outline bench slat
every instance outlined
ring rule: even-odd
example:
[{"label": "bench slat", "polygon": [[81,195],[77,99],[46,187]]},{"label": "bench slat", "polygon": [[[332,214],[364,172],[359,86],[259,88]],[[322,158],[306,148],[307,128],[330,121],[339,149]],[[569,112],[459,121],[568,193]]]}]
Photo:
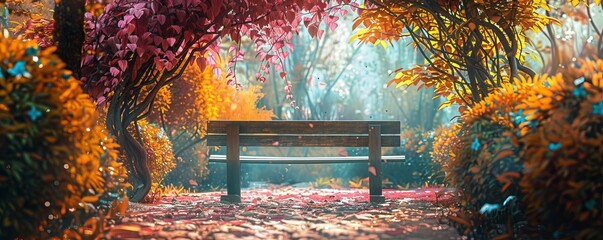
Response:
[{"label": "bench slat", "polygon": [[207,128],[208,134],[219,133],[225,133],[226,129],[229,124],[239,124],[240,128],[239,130],[241,134],[255,133],[274,134],[368,134],[368,124],[381,124],[381,134],[400,134],[400,121],[235,121],[213,120],[208,122]]},{"label": "bench slat", "polygon": [[[239,146],[264,146],[287,147],[303,146],[306,147],[368,147],[368,136],[305,136],[301,135],[297,136],[287,136],[277,135],[273,136],[257,135],[240,135],[239,140]],[[381,142],[381,147],[400,147],[400,135],[382,135]],[[208,135],[206,138],[208,146],[226,146],[226,135]]]},{"label": "bench slat", "polygon": [[[347,163],[364,162],[368,162],[368,156],[328,157],[286,157],[264,156],[240,156],[240,163],[252,163],[275,164],[316,164],[339,163]],[[399,155],[394,156],[382,156],[382,162],[400,162],[405,161],[405,156]],[[211,155],[208,160],[211,162],[226,162],[226,155]]]}]

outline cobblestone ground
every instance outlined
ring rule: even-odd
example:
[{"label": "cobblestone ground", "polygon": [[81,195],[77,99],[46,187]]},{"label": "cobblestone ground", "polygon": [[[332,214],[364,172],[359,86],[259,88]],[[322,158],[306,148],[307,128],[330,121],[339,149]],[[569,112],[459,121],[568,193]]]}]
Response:
[{"label": "cobblestone ground", "polygon": [[456,231],[450,227],[439,222],[441,210],[435,206],[436,192],[449,191],[445,189],[383,190],[387,203],[372,205],[367,203],[369,190],[315,189],[285,187],[281,188],[243,190],[242,204],[225,204],[219,202],[220,192],[185,194],[178,196],[168,196],[153,204],[131,204],[127,214],[117,221],[115,225],[108,229],[107,234],[108,239],[139,239],[143,238],[168,239],[461,239]]}]

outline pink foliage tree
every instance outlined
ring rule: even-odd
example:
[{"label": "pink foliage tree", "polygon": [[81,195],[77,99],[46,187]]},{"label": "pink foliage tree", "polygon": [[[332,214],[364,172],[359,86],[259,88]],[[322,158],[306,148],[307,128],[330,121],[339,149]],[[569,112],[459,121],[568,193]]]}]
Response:
[{"label": "pink foliage tree", "polygon": [[[126,157],[126,165],[133,176],[134,186],[137,186],[130,200],[141,201],[150,189],[150,175],[144,148],[139,139],[127,131],[128,126],[145,117],[150,113],[156,95],[160,88],[179,78],[187,64],[195,63],[203,67],[211,67],[212,62],[200,57],[204,51],[217,50],[220,38],[227,37],[238,43],[244,35],[255,42],[258,56],[263,63],[260,72],[255,76],[262,82],[271,65],[279,72],[279,76],[286,81],[287,73],[282,70],[283,59],[287,57],[286,48],[294,49],[289,41],[293,34],[297,33],[299,24],[304,24],[312,36],[320,37],[324,31],[318,28],[323,22],[331,28],[337,27],[337,15],[343,6],[350,3],[349,0],[258,0],[116,0],[105,6],[104,13],[97,17],[87,14],[86,19],[87,38],[84,46],[84,55],[82,59],[82,79],[85,89],[97,102],[100,107],[108,106],[106,124],[118,140]],[[242,58],[243,52],[232,49],[235,61]],[[229,81],[232,85],[238,85],[232,76]]]}]

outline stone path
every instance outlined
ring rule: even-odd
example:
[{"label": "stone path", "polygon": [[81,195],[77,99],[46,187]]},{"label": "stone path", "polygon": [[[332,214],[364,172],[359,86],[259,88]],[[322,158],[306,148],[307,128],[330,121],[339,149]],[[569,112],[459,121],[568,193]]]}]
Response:
[{"label": "stone path", "polygon": [[439,223],[440,215],[433,203],[436,199],[436,193],[448,189],[384,190],[387,201],[383,204],[374,205],[368,204],[368,190],[314,189],[285,187],[285,188],[243,190],[242,204],[225,204],[219,202],[220,192],[186,194],[179,196],[169,196],[162,198],[157,204],[131,204],[127,214],[108,229],[106,236],[110,239],[248,239],[461,239],[455,230],[444,224]]}]

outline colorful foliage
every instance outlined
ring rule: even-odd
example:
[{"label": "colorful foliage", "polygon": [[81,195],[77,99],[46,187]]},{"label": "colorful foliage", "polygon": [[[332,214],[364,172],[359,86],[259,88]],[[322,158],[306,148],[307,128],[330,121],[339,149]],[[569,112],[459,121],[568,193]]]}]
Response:
[{"label": "colorful foliage", "polygon": [[435,87],[435,95],[448,98],[440,107],[448,106],[452,104],[473,105],[486,97],[492,89],[509,82],[521,72],[533,75],[533,71],[523,66],[523,48],[529,41],[524,32],[530,30],[537,32],[547,24],[554,20],[540,13],[540,9],[550,9],[546,1],[519,0],[511,3],[495,0],[471,1],[431,1],[427,3],[412,1],[384,0],[386,1],[368,1],[353,27],[361,26],[350,40],[358,39],[362,43],[382,44],[385,48],[388,42],[396,41],[405,36],[410,36],[416,46],[426,59],[424,65],[405,70],[401,69],[394,71],[395,76],[388,84],[396,84],[397,87],[415,85],[422,87]]},{"label": "colorful foliage", "polygon": [[403,154],[407,157],[403,164],[404,171],[412,172],[407,176],[402,176],[391,178],[401,182],[395,182],[398,184],[411,184],[415,186],[420,186],[424,184],[442,184],[443,182],[444,173],[442,170],[442,165],[434,161],[430,154],[434,149],[434,142],[437,132],[433,130],[427,131],[421,128],[414,128],[405,130],[401,134],[401,141],[403,149]]},{"label": "colorful foliage", "polygon": [[[238,89],[228,84],[226,76],[216,69],[208,67],[202,70],[198,65],[194,64],[188,66],[179,80],[160,90],[154,108],[149,120],[162,126],[165,130],[167,135],[174,145],[174,152],[177,158],[177,174],[172,174],[170,178],[172,182],[179,182],[188,186],[189,180],[201,181],[202,174],[206,165],[205,158],[206,148],[201,145],[204,138],[207,121],[212,119],[235,120],[270,120],[274,115],[271,111],[257,107],[257,103],[263,96],[260,85],[252,85],[246,88]],[[205,58],[213,58],[218,66],[224,66],[221,60],[211,53]]]},{"label": "colorful foliage", "polygon": [[531,224],[537,230],[535,234],[546,237],[589,239],[596,239],[603,235],[603,167],[603,90],[603,61],[581,60],[581,67],[550,77],[547,88],[539,88],[529,94],[519,107],[525,114],[526,121],[522,124],[523,128],[518,143],[523,148],[521,155],[526,168],[520,182],[523,196],[522,200]]},{"label": "colorful foliage", "polygon": [[507,225],[505,230],[498,226],[509,219],[519,219],[523,215],[515,213],[511,215],[502,213],[510,213],[508,203],[512,199],[516,199],[520,195],[518,182],[523,169],[523,163],[519,156],[519,149],[511,143],[518,128],[518,124],[526,120],[522,111],[516,111],[517,105],[528,96],[532,89],[538,89],[543,86],[539,78],[536,79],[518,79],[516,85],[506,84],[501,88],[495,90],[490,95],[467,111],[462,115],[458,126],[454,127],[457,131],[457,136],[450,139],[451,143],[457,145],[449,147],[453,157],[447,167],[447,177],[451,184],[458,189],[461,196],[459,214],[464,219],[452,218],[467,234],[472,231],[478,231],[482,234],[487,234],[491,237],[504,233],[508,234],[514,231],[514,225]]},{"label": "colorful foliage", "polygon": [[23,39],[34,40],[43,48],[51,46],[53,42],[54,21],[52,18],[52,11],[50,11],[54,6],[54,1],[20,0],[7,0],[6,2],[0,3],[0,12],[4,7],[6,10],[6,16],[0,15],[0,19],[5,18],[6,24],[1,24],[0,29],[4,29],[8,31],[10,36]]},{"label": "colorful foliage", "polygon": [[[84,58],[83,63],[85,76],[90,76],[83,79],[95,99],[101,104],[112,97],[111,93],[120,81],[138,85],[137,80],[145,83],[158,81],[159,85],[158,89],[177,76],[197,53],[210,48],[216,50],[218,37],[228,36],[233,40],[238,42],[244,34],[254,41],[261,61],[280,64],[282,70],[282,61],[287,55],[284,51],[287,40],[291,39],[292,33],[297,32],[300,22],[305,25],[312,36],[322,35],[322,31],[317,29],[323,18],[330,27],[335,27],[338,18],[334,14],[340,12],[338,7],[327,10],[329,2],[320,0],[292,1],[226,1],[214,0],[209,2],[201,1],[177,1],[166,3],[159,1],[133,1],[118,0],[107,4],[103,14],[96,18],[91,14],[87,14],[88,27],[87,54]],[[202,67],[214,64],[208,59],[199,58],[197,63]],[[308,11],[309,15],[305,18],[300,15],[301,11]],[[155,73],[151,77],[144,74],[147,70]],[[244,52],[236,52],[236,59]],[[338,3],[349,3],[349,1],[334,1]],[[269,44],[271,48],[263,48]],[[282,79],[287,75],[283,72]],[[267,72],[268,68],[261,68]]]},{"label": "colorful foliage", "polygon": [[[464,113],[460,121],[458,138],[461,146],[453,150],[454,158],[448,168],[450,182],[461,192],[460,208],[456,215],[449,217],[468,234],[472,231],[483,236],[521,236],[527,232],[546,238],[566,238],[595,239],[601,235],[603,173],[601,161],[603,130],[601,107],[603,103],[603,74],[600,70],[603,66],[603,61],[578,59],[579,68],[571,67],[552,77],[545,76],[519,80],[517,84],[504,86]],[[516,224],[527,217],[531,227],[518,232]],[[499,226],[506,220],[506,231]],[[510,202],[519,204],[514,209]]]},{"label": "colorful foliage", "polygon": [[143,120],[137,122],[142,140],[145,146],[147,153],[147,158],[151,174],[152,182],[156,184],[161,184],[168,173],[175,167],[174,156],[172,150],[172,143],[162,129]]},{"label": "colorful foliage", "polygon": [[54,47],[41,50],[36,43],[0,38],[0,162],[3,167],[0,170],[0,216],[2,223],[0,234],[3,238],[56,235],[60,233],[59,226],[66,227],[79,222],[68,222],[63,218],[68,215],[76,215],[83,211],[88,211],[88,204],[95,203],[101,198],[109,201],[122,197],[128,184],[124,182],[126,171],[117,160],[117,146],[104,128],[97,124],[97,116],[94,104],[79,86],[79,82],[64,67],[64,63],[56,56],[52,54]]},{"label": "colorful foliage", "polygon": [[[237,43],[243,34],[255,42],[259,58],[264,62],[280,65],[280,77],[286,80],[286,73],[282,71],[282,61],[287,55],[285,46],[292,47],[286,42],[297,30],[302,21],[312,36],[321,36],[318,26],[322,20],[335,28],[337,17],[333,15],[341,11],[330,11],[328,1],[318,0],[292,1],[224,1],[220,0],[202,1],[198,0],[186,1],[179,1],[116,0],[106,5],[103,14],[97,17],[87,13],[87,30],[88,36],[84,45],[84,55],[82,61],[82,80],[84,87],[100,105],[110,104],[107,116],[107,125],[125,151],[129,169],[137,174],[133,180],[143,183],[133,192],[132,201],[140,201],[150,189],[151,180],[141,143],[137,142],[126,130],[134,120],[142,118],[152,110],[152,105],[159,90],[170,83],[177,80],[189,64],[197,63],[201,69],[214,64],[210,59],[203,58],[205,52],[210,49],[218,53],[218,38],[228,36]],[[234,61],[242,59],[243,51],[233,51],[235,55]],[[335,3],[349,3],[348,0],[339,0]],[[302,12],[308,13],[307,17],[301,17]],[[263,73],[270,72],[264,65]],[[231,84],[237,85],[236,81],[229,80]],[[260,73],[257,79],[262,80]]]},{"label": "colorful foliage", "polygon": [[436,164],[440,165],[442,169],[448,169],[448,165],[450,161],[456,157],[455,152],[457,152],[456,148],[461,146],[459,142],[458,133],[458,125],[453,125],[449,127],[442,126],[437,128],[434,135],[433,146],[429,153],[433,162]]}]

